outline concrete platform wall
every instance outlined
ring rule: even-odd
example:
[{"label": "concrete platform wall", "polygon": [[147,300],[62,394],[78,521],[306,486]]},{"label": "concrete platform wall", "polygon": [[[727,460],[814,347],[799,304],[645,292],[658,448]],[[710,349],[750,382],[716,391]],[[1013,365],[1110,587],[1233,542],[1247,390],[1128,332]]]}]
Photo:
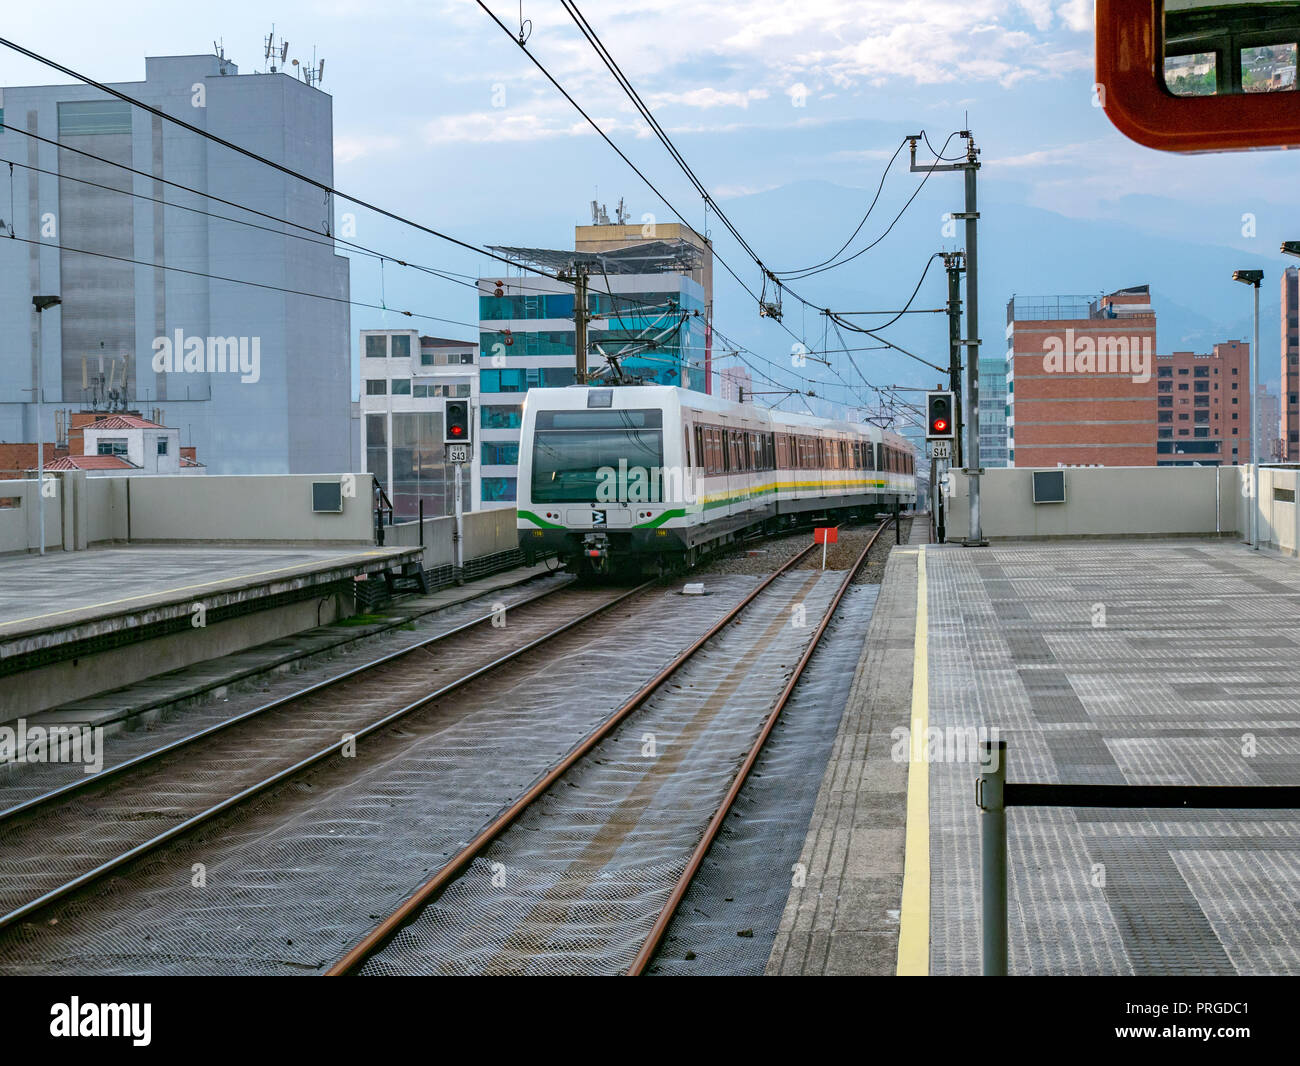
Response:
[{"label": "concrete platform wall", "polygon": [[[371,474],[290,475],[88,477],[83,471],[47,473],[56,494],[45,500],[47,550],[73,550],[114,542],[357,544],[374,542]],[[0,553],[35,551],[38,546],[35,479],[0,483],[0,496],[20,498],[20,507],[0,508]],[[312,511],[312,483],[348,481],[341,514]]]},{"label": "concrete platform wall", "polygon": [[[1297,504],[1297,491],[1300,487],[1300,467],[1260,467],[1260,507],[1259,535],[1261,544],[1292,556],[1300,555],[1300,508]],[[1243,498],[1241,505],[1243,529],[1250,500]]]},{"label": "concrete platform wall", "polygon": [[[480,558],[518,548],[518,536],[515,508],[467,512],[462,517],[465,540],[464,551],[465,560]],[[424,520],[424,565],[427,570],[454,563],[454,517],[441,517]],[[389,527],[385,532],[385,544],[393,546],[417,546],[420,542],[419,522],[406,522]]]},{"label": "concrete platform wall", "polygon": [[[1030,469],[988,469],[981,477],[981,524],[986,538],[1013,538],[1067,536],[1139,536],[1232,534],[1244,529],[1245,504],[1241,492],[1244,467],[1110,467],[1065,469],[1066,502],[1062,504],[1034,504]],[[969,480],[961,471],[954,471],[947,532],[948,540],[966,536],[969,528]]]},{"label": "concrete platform wall", "polygon": [[[372,476],[368,474],[343,475],[262,475],[132,478],[127,480],[129,536],[132,541],[246,541],[310,543],[357,543],[373,541]],[[317,513],[312,510],[312,483],[350,477],[353,495],[344,497],[342,513]]]},{"label": "concrete platform wall", "polygon": [[0,553],[19,551],[37,550],[39,543],[39,515],[38,504],[43,502],[45,514],[45,539],[47,552],[63,548],[64,534],[63,527],[64,509],[59,493],[61,486],[53,475],[47,475],[54,487],[55,496],[41,500],[36,479],[0,481],[0,497],[18,500],[17,506],[0,507]]}]

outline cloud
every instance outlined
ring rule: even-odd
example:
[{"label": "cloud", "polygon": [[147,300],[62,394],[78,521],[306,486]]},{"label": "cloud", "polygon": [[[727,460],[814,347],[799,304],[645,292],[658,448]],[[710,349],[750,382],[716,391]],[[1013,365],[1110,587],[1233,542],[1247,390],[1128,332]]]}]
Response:
[{"label": "cloud", "polygon": [[740,91],[724,91],[709,87],[705,87],[682,92],[662,92],[651,94],[647,99],[647,103],[652,109],[658,106],[674,104],[696,108],[707,109],[722,107],[748,108],[752,101],[767,99],[769,94],[767,89],[751,89]]}]

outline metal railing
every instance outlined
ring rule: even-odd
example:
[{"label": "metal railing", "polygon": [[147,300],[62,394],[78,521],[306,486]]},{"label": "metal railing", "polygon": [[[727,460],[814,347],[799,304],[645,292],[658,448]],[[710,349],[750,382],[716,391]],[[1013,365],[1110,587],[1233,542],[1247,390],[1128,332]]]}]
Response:
[{"label": "metal railing", "polygon": [[1300,809],[1300,786],[1205,786],[1027,783],[1006,781],[1006,741],[981,741],[980,746],[980,775],[976,782],[976,804],[981,812],[981,863],[982,873],[983,975],[1006,976],[1008,972],[1007,879],[1007,839],[1006,808],[1014,806],[1042,806],[1141,809],[1241,809],[1257,810]]}]

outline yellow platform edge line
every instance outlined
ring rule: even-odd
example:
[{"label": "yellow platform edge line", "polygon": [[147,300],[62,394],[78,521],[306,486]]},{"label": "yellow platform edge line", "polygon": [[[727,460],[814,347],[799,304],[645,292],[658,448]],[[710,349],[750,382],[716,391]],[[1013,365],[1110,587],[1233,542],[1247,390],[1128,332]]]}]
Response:
[{"label": "yellow platform edge line", "polygon": [[924,976],[929,974],[930,874],[929,772],[924,740],[928,726],[928,610],[926,572],[926,552],[917,552],[917,592],[909,755],[905,857],[896,975]]}]

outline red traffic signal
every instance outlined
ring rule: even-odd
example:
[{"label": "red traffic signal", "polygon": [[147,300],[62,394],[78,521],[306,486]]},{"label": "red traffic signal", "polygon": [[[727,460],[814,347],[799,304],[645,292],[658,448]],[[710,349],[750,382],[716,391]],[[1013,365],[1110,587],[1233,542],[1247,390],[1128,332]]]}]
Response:
[{"label": "red traffic signal", "polygon": [[955,436],[953,421],[954,407],[954,393],[947,391],[937,391],[926,393],[926,406],[927,418],[926,439],[931,440],[953,440]]},{"label": "red traffic signal", "polygon": [[444,443],[459,443],[468,442],[471,438],[470,405],[467,400],[447,400],[445,407],[445,420]]}]

